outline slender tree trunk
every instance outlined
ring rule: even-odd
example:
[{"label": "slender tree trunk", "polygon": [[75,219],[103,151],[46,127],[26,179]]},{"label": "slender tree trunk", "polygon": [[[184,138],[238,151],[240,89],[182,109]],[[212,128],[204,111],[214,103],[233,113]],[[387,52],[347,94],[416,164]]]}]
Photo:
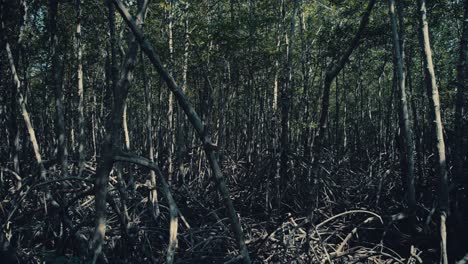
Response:
[{"label": "slender tree trunk", "polygon": [[432,53],[430,45],[429,32],[427,19],[426,0],[419,0],[419,4],[421,33],[423,40],[423,48],[424,54],[423,58],[424,62],[426,78],[428,80],[427,85],[428,98],[430,98],[430,106],[433,110],[433,129],[434,129],[437,142],[436,143],[438,162],[438,169],[440,180],[439,200],[440,222],[441,248],[441,263],[448,264],[447,247],[446,241],[447,237],[446,228],[446,222],[449,206],[449,202],[448,179],[446,165],[445,144],[443,136],[443,126],[441,118],[440,101],[432,57]]},{"label": "slender tree trunk", "polygon": [[279,12],[281,18],[278,27],[277,46],[276,44],[277,52],[275,63],[274,89],[273,92],[273,102],[272,109],[273,107],[272,120],[272,126],[273,152],[273,159],[275,163],[274,176],[276,200],[276,207],[280,209],[281,201],[281,180],[280,173],[280,153],[279,140],[280,130],[278,125],[279,115],[278,107],[279,107],[278,99],[279,95],[279,81],[280,61],[282,52],[281,51],[282,49],[285,13],[284,0],[280,0],[280,8]]},{"label": "slender tree trunk", "polygon": [[[347,136],[348,138],[347,131],[347,117],[348,119],[347,112],[348,105],[347,100],[344,100],[343,113],[343,140],[342,145],[343,153],[345,153],[347,148]],[[346,83],[346,68],[343,69],[343,74],[342,79],[343,77],[343,82],[345,85],[346,89],[348,86]]]},{"label": "slender tree trunk", "polygon": [[[107,109],[112,109],[112,103],[113,97],[112,95],[115,91],[118,79],[117,55],[116,44],[116,37],[115,14],[115,9],[112,3],[112,0],[107,0],[108,9],[109,31],[110,37],[109,41],[110,51],[110,89],[107,90],[105,97],[107,100],[104,101]],[[103,109],[101,109],[101,118],[103,115]]]},{"label": "slender tree trunk", "polygon": [[[303,95],[304,95],[303,99],[305,103],[305,109],[304,109],[302,133],[303,155],[304,161],[307,162],[310,158],[310,144],[309,144],[310,126],[309,122],[310,116],[310,107],[309,76],[309,71],[308,67],[310,55],[309,46],[306,39],[305,32],[307,31],[306,24],[306,19],[304,13],[304,8],[301,8],[299,30],[300,28],[301,48],[301,65],[302,77]],[[306,177],[309,173],[309,165],[303,171],[303,175]],[[306,178],[304,182],[308,182]]]},{"label": "slender tree trunk", "polygon": [[187,92],[188,82],[188,73],[189,61],[190,53],[189,28],[189,6],[190,8],[189,2],[186,2],[184,8],[184,57],[184,62],[182,72],[182,88],[183,92]]},{"label": "slender tree trunk", "polygon": [[289,129],[289,115],[292,93],[292,87],[294,86],[293,79],[293,63],[294,41],[296,18],[298,10],[299,2],[298,0],[294,0],[294,4],[293,11],[291,16],[290,29],[289,35],[286,40],[286,47],[287,59],[285,67],[284,80],[285,78],[284,86],[281,95],[282,99],[281,118],[281,145],[280,168],[280,176],[284,187],[286,182],[291,179],[288,175],[289,138],[290,134]]},{"label": "slender tree trunk", "polygon": [[96,131],[99,126],[100,128],[100,123],[97,119],[97,102],[96,89],[93,89],[93,103],[91,117],[91,124],[92,144],[93,149],[92,158],[95,159],[96,159],[97,153],[97,145],[96,143],[98,138],[97,131]]},{"label": "slender tree trunk", "polygon": [[[188,88],[188,72],[189,66],[190,50],[189,13],[189,9],[190,5],[189,2],[186,2],[183,8],[184,18],[184,51],[183,55],[182,78],[182,89],[185,94]],[[183,158],[188,156],[187,149],[187,143],[190,142],[188,138],[189,134],[187,130],[187,117],[180,117],[178,120],[178,132],[177,130],[178,138],[179,150],[178,152],[182,159],[179,164],[180,184],[185,184],[186,176],[188,169],[184,168],[184,160]]]},{"label": "slender tree trunk", "polygon": [[[168,113],[167,111],[168,121],[168,128],[169,150],[168,159],[169,157],[168,174],[168,182],[170,186],[173,182],[175,163],[175,146],[176,134],[175,127],[176,121],[174,100],[174,96],[171,92],[169,95]],[[167,0],[169,5],[168,16],[168,41],[169,49],[170,65],[169,69],[173,70],[173,56],[174,52],[173,35],[174,19],[173,14],[173,10],[175,6],[173,0]]]},{"label": "slender tree trunk", "polygon": [[81,36],[81,19],[82,15],[81,6],[81,0],[76,0],[77,25],[76,28],[76,39],[77,65],[78,93],[78,134],[79,132],[78,141],[79,163],[79,175],[81,175],[84,169],[85,155],[85,151],[84,122],[84,100],[83,77],[82,55]]},{"label": "slender tree trunk", "polygon": [[[389,12],[391,21],[393,40],[395,59],[394,59],[396,71],[396,75],[398,79],[398,85],[400,96],[399,114],[400,120],[400,131],[402,142],[400,145],[401,153],[400,152],[402,168],[403,180],[406,187],[406,198],[409,212],[413,213],[416,205],[414,183],[414,162],[412,130],[410,123],[405,83],[405,75],[403,67],[404,57],[403,41],[398,33],[396,9],[394,0],[389,0]],[[403,31],[403,25],[401,25],[401,31]]]},{"label": "slender tree trunk", "polygon": [[130,139],[128,127],[127,113],[128,107],[126,106],[128,106],[126,102],[124,102],[124,109],[122,117],[123,121],[122,126],[124,134],[124,148],[126,151],[130,150]]},{"label": "slender tree trunk", "polygon": [[[364,111],[363,106],[363,69],[362,65],[363,55],[359,52],[357,56],[358,58],[358,74],[356,87],[355,94],[356,109],[359,115],[356,119],[355,133],[356,145],[356,153],[364,153],[363,144],[360,134],[362,128]],[[357,160],[361,165],[363,160],[362,161],[364,155],[356,155]]]},{"label": "slender tree trunk", "polygon": [[[150,91],[150,84],[146,73],[146,69],[143,56],[143,53],[141,53],[141,59],[140,59],[142,67],[142,71],[144,86],[145,101],[146,107],[147,117],[146,121],[147,139],[147,144],[149,160],[152,162],[154,161],[153,133],[152,120],[151,96]],[[150,173],[151,189],[150,193],[151,213],[154,219],[158,219],[160,212],[159,208],[158,197],[156,187],[156,176],[155,172],[151,169]]]},{"label": "slender tree trunk", "polygon": [[339,116],[340,111],[339,92],[339,88],[340,88],[338,80],[339,80],[338,75],[337,78],[335,80],[335,129],[334,137],[335,141],[335,155],[339,155],[340,142],[339,135],[339,128],[340,114]]},{"label": "slender tree trunk", "polygon": [[57,22],[58,0],[50,0],[49,3],[50,9],[49,13],[50,19],[49,30],[50,28],[50,51],[52,59],[52,67],[51,71],[52,77],[52,85],[55,96],[56,118],[56,128],[57,146],[58,150],[57,155],[57,160],[62,167],[62,174],[65,178],[68,174],[68,153],[66,136],[65,125],[65,120],[62,91],[62,80],[60,56],[58,51],[59,37],[57,33]]},{"label": "slender tree trunk", "polygon": [[10,141],[11,146],[10,148],[11,150],[13,162],[13,170],[18,174],[20,174],[20,163],[19,159],[20,145],[20,133],[18,125],[17,114],[18,109],[17,100],[18,94],[17,96],[17,91],[16,89],[12,89],[11,94],[10,111],[11,111],[10,115],[11,143]]}]

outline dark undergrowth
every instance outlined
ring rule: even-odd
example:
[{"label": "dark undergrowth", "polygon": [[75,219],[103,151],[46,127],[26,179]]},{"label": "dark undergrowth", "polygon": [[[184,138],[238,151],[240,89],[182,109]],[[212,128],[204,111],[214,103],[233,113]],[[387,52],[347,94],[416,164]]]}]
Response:
[{"label": "dark undergrowth", "polygon": [[[247,158],[235,158],[226,153],[222,157],[224,174],[227,178],[235,206],[240,216],[250,254],[255,263],[438,263],[439,248],[438,224],[433,202],[433,182],[419,178],[418,193],[418,204],[416,212],[407,212],[404,205],[402,185],[397,162],[383,155],[377,160],[356,161],[346,154],[341,160],[324,157],[321,163],[320,177],[311,180],[310,165],[296,156],[291,156],[290,178],[281,183],[281,198],[279,207],[274,176],[275,162],[266,155],[259,154],[248,162]],[[6,168],[2,170],[2,200],[0,209],[2,227],[2,263],[88,263],[89,245],[94,233],[94,213],[93,180],[96,163],[89,162],[83,178],[71,178],[60,182],[60,171],[54,166],[48,167],[48,181],[28,180],[37,177],[35,173],[23,178],[22,187],[16,190],[17,185]],[[126,194],[122,196],[114,170],[111,176],[109,191],[107,233],[104,248],[105,257],[101,261],[111,263],[164,263],[169,237],[169,214],[166,200],[160,196],[160,215],[156,219],[150,215],[148,198],[149,186],[148,171],[131,165],[124,165],[124,174]],[[210,171],[202,161],[199,174],[188,171],[189,163],[179,167],[178,173],[186,172],[184,179],[173,183],[172,191],[180,211],[176,263],[240,263],[239,254],[231,229],[214,182],[210,178]],[[459,257],[455,243],[449,243],[449,256]],[[417,175],[433,175],[431,168]],[[125,216],[122,200],[126,201],[128,219]],[[70,175],[74,175],[76,168],[70,168]],[[24,168],[34,172],[36,168]]]}]

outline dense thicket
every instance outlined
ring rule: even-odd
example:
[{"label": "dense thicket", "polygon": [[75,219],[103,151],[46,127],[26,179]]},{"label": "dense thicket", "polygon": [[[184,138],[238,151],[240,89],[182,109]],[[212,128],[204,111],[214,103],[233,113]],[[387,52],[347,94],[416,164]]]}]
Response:
[{"label": "dense thicket", "polygon": [[302,0],[191,0],[105,0],[1,0],[0,63],[0,263],[288,263],[419,263],[454,263],[468,255],[468,200],[466,98],[468,27],[468,0],[409,1],[403,0],[306,1]]}]

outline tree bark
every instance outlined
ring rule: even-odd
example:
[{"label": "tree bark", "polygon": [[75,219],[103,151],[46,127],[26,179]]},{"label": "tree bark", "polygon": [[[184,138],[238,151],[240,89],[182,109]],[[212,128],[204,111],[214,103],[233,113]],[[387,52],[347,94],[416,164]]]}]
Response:
[{"label": "tree bark", "polygon": [[[299,28],[300,32],[301,44],[301,65],[303,93],[303,99],[305,103],[304,116],[303,114],[302,135],[303,157],[306,162],[310,159],[310,144],[309,140],[310,132],[310,112],[309,71],[310,49],[305,35],[307,30],[306,25],[306,19],[304,13],[304,8],[301,8]],[[303,171],[304,178],[308,176],[310,169],[308,165]],[[303,181],[307,182],[308,178]]]},{"label": "tree bark", "polygon": [[[279,114],[278,108],[279,106],[278,100],[279,94],[279,75],[281,54],[283,40],[285,17],[284,4],[284,0],[280,0],[280,11],[279,9],[280,21],[278,27],[277,43],[276,48],[277,53],[275,61],[275,70],[274,81],[273,100],[272,105],[273,111],[271,124],[272,122],[273,159],[275,162],[275,167],[274,171],[273,180],[275,183],[276,207],[279,208],[281,204],[281,194],[280,159],[280,148],[279,144],[280,130],[278,126]],[[269,186],[266,187],[269,189]]]},{"label": "tree bark", "polygon": [[[404,58],[404,50],[403,39],[401,39],[398,31],[396,9],[394,0],[389,0],[389,12],[392,29],[393,42],[395,59],[394,60],[394,66],[396,69],[396,75],[398,80],[398,84],[400,99],[399,111],[400,123],[400,131],[402,142],[400,145],[401,153],[400,152],[403,180],[406,190],[406,199],[409,212],[413,213],[416,205],[414,183],[414,171],[413,136],[412,130],[409,118],[408,102],[406,92],[405,73],[403,68]],[[403,25],[401,25],[401,31],[403,31]]]},{"label": "tree bark", "polygon": [[[175,125],[176,121],[174,100],[174,96],[171,92],[169,95],[169,101],[167,114],[168,118],[168,127],[169,151],[168,158],[169,156],[168,173],[168,184],[171,185],[173,181],[175,164],[174,165],[175,157],[175,144],[176,136]],[[174,21],[173,12],[174,4],[173,0],[167,0],[167,4],[169,5],[168,16],[168,35],[169,57],[170,57],[169,64],[169,69],[173,71],[173,56],[174,52],[173,35],[173,27]]]},{"label": "tree bark", "polygon": [[293,80],[293,63],[294,41],[296,18],[298,12],[299,0],[294,0],[294,5],[292,15],[291,13],[290,30],[289,35],[286,40],[286,49],[287,59],[285,67],[284,77],[285,81],[281,95],[281,107],[281,144],[280,167],[280,175],[283,186],[286,186],[286,181],[290,179],[288,175],[289,137],[289,114],[292,94]]},{"label": "tree bark", "polygon": [[82,17],[81,4],[81,0],[76,0],[76,11],[77,15],[76,36],[77,73],[78,101],[78,138],[79,168],[79,175],[81,175],[84,169],[85,155],[84,115],[84,99],[83,76],[82,56],[81,35],[81,21]]},{"label": "tree bark", "polygon": [[[150,93],[150,84],[146,73],[146,69],[143,56],[143,53],[141,53],[141,62],[144,87],[145,100],[147,116],[146,119],[147,141],[148,155],[150,161],[153,163],[154,159],[153,132],[152,119],[151,94]],[[158,197],[156,187],[156,175],[153,169],[152,171],[151,169],[150,173],[151,189],[150,193],[151,213],[154,219],[158,219],[160,212],[159,208]]]},{"label": "tree bark", "polygon": [[57,0],[49,0],[49,9],[50,21],[49,25],[50,35],[50,54],[52,58],[52,68],[51,70],[52,78],[51,82],[55,97],[56,119],[56,128],[57,146],[58,150],[57,155],[57,160],[62,167],[62,177],[68,177],[68,154],[66,134],[65,127],[64,106],[63,106],[61,66],[60,57],[58,50],[59,39],[57,32],[57,24],[58,2]]},{"label": "tree bark", "polygon": [[428,98],[430,98],[430,107],[432,108],[433,128],[435,132],[436,140],[436,145],[438,161],[438,169],[440,185],[439,194],[440,228],[441,242],[441,263],[448,264],[447,247],[446,220],[449,207],[449,200],[448,179],[446,165],[445,143],[443,136],[443,126],[441,118],[440,101],[432,57],[432,53],[430,45],[429,32],[427,19],[426,0],[419,0],[420,23],[420,27],[423,43],[422,41],[424,55],[423,58],[425,69],[426,81],[427,86]]}]

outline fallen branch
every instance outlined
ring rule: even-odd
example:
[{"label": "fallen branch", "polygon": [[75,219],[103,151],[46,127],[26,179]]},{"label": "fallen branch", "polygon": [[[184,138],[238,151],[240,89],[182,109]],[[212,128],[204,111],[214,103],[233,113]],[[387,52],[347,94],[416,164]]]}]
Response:
[{"label": "fallen branch", "polygon": [[345,215],[357,213],[365,213],[370,214],[376,217],[380,220],[381,223],[383,223],[383,221],[381,217],[375,213],[369,211],[363,210],[350,210],[352,211],[347,211],[333,216],[320,223],[316,226],[317,229],[321,226],[335,219]]}]

